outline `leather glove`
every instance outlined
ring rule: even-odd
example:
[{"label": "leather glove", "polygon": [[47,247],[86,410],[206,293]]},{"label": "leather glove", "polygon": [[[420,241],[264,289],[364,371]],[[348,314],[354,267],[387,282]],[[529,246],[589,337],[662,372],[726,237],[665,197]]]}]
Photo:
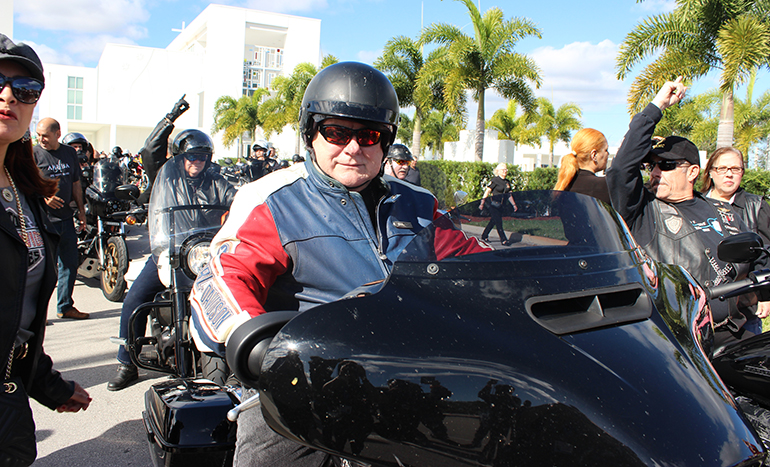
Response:
[{"label": "leather glove", "polygon": [[181,115],[190,107],[188,102],[184,99],[186,95],[185,93],[177,102],[171,112],[166,115],[166,118],[172,122],[173,122]]}]

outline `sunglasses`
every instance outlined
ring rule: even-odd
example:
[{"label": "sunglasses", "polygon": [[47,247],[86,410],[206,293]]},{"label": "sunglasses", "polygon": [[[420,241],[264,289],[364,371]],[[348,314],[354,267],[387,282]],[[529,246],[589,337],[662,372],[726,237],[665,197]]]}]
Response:
[{"label": "sunglasses", "polygon": [[337,125],[320,125],[319,131],[326,141],[335,145],[346,146],[354,136],[361,147],[368,147],[379,143],[384,132],[382,131],[369,128],[353,129]]},{"label": "sunglasses", "polygon": [[406,160],[399,160],[391,159],[391,163],[395,163],[400,166],[404,166],[409,165],[410,161]]},{"label": "sunglasses", "polygon": [[680,166],[682,166],[681,161],[661,160],[661,161],[642,163],[641,168],[646,171],[650,173],[654,169],[657,164],[661,171],[670,171]]},{"label": "sunglasses", "polygon": [[198,161],[206,161],[210,155],[198,153],[185,153],[184,156],[185,159],[191,162]]},{"label": "sunglasses", "polygon": [[15,77],[11,78],[0,74],[0,92],[7,84],[10,85],[13,96],[21,102],[25,104],[33,104],[38,101],[44,88],[44,84],[38,80],[30,77]]}]

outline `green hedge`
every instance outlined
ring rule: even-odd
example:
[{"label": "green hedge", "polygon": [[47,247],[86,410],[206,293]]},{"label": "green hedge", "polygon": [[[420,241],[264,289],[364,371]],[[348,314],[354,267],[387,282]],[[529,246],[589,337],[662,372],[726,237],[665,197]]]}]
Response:
[{"label": "green hedge", "polygon": [[[439,200],[442,209],[453,204],[453,193],[459,190],[464,191],[469,195],[468,200],[480,199],[485,188],[494,176],[493,171],[496,164],[477,162],[459,162],[439,160],[440,161],[421,161],[416,163],[421,175],[421,183],[423,187],[431,191]],[[517,165],[508,164],[508,173],[507,178],[512,184],[513,191],[520,191],[550,189],[555,185],[558,173],[558,168],[538,168],[531,172],[522,172]]]},{"label": "green hedge", "polygon": [[[428,189],[438,198],[442,208],[453,205],[452,198],[455,191],[462,190],[469,194],[468,200],[480,199],[485,188],[494,175],[492,171],[497,164],[477,162],[458,162],[441,160],[439,161],[420,161],[417,165],[421,173],[421,182],[423,187]],[[508,178],[512,183],[514,191],[547,190],[554,187],[558,177],[558,168],[537,168],[530,172],[522,172],[517,165],[508,164]],[[770,171],[758,169],[748,169],[744,174],[741,185],[747,192],[770,197]],[[695,188],[701,188],[699,183]]]}]

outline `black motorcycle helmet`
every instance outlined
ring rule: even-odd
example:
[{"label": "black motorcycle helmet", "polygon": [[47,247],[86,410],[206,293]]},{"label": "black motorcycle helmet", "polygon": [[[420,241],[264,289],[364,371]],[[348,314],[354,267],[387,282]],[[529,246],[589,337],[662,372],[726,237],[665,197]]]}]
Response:
[{"label": "black motorcycle helmet", "polygon": [[405,145],[401,144],[393,144],[389,150],[387,157],[388,159],[413,161],[414,158],[410,150]]},{"label": "black motorcycle helmet", "polygon": [[80,133],[74,132],[67,133],[62,139],[60,143],[67,145],[71,145],[72,143],[81,144],[84,148],[88,148],[88,142],[84,135]]},{"label": "black motorcycle helmet", "polygon": [[122,149],[118,146],[116,146],[112,148],[111,154],[115,157],[121,157],[123,153],[122,154]]},{"label": "black motorcycle helmet", "polygon": [[353,62],[341,62],[322,69],[311,81],[304,94],[300,111],[300,131],[310,154],[314,157],[311,142],[319,123],[325,119],[336,117],[367,121],[385,125],[390,128],[391,133],[380,142],[385,155],[395,138],[399,120],[399,103],[394,87],[383,73],[368,64]]},{"label": "black motorcycle helmet", "polygon": [[210,159],[214,151],[214,144],[210,137],[202,131],[195,129],[189,129],[180,132],[174,140],[172,146],[172,155],[175,156],[186,153],[207,154]]}]

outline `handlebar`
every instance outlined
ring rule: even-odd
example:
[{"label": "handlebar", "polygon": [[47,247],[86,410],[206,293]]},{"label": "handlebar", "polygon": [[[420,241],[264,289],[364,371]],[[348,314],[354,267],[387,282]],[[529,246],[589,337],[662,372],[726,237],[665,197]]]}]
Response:
[{"label": "handlebar", "polygon": [[765,270],[757,271],[749,274],[747,278],[732,282],[706,288],[707,299],[711,300],[717,298],[722,301],[728,298],[744,294],[761,287],[770,285],[770,270],[766,269]]}]

